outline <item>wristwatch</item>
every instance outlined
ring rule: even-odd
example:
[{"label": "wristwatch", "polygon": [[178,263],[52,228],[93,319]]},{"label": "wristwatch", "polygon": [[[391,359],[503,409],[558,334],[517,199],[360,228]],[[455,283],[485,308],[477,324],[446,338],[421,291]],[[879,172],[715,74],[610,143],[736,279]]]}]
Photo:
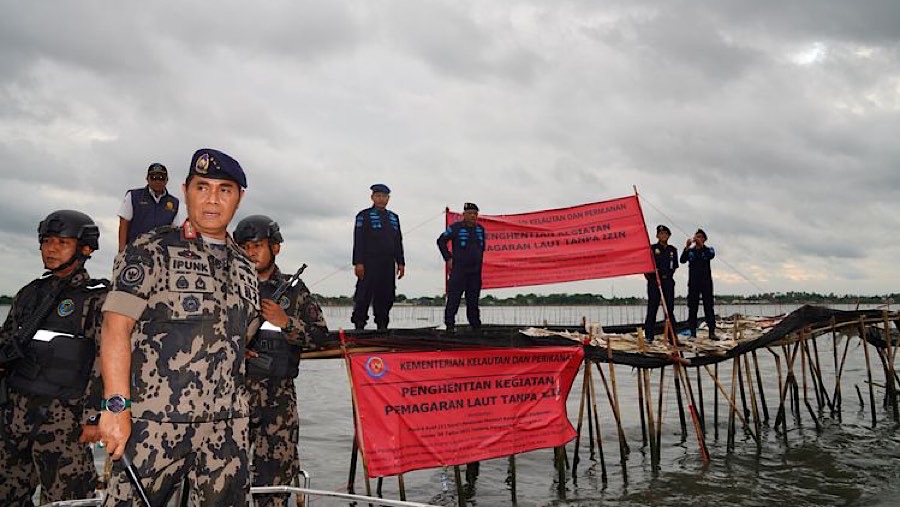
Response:
[{"label": "wristwatch", "polygon": [[101,409],[117,414],[131,407],[132,401],[119,394],[113,394],[108,398],[101,401]]},{"label": "wristwatch", "polygon": [[280,329],[285,333],[290,333],[294,331],[296,329],[293,324],[292,320],[288,319],[288,325]]}]

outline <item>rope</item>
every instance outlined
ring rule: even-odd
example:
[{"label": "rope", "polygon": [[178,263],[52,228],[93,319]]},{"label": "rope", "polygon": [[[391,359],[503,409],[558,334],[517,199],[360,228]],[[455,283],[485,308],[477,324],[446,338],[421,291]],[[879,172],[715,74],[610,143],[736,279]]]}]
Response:
[{"label": "rope", "polygon": [[[692,234],[686,231],[674,220],[661,210],[649,200],[646,197],[644,193],[640,195],[641,200],[651,207],[661,215],[679,231],[688,237]],[[753,280],[744,274],[726,260],[720,257],[718,259],[739,276],[756,288],[759,293],[762,294],[768,292],[763,289]]]},{"label": "rope", "polygon": [[[310,287],[314,287],[328,279],[340,273],[351,269],[353,265],[340,267],[308,285]],[[444,215],[444,211],[442,211],[436,215],[430,217],[408,230],[407,233],[412,233],[419,229],[436,218]]]}]

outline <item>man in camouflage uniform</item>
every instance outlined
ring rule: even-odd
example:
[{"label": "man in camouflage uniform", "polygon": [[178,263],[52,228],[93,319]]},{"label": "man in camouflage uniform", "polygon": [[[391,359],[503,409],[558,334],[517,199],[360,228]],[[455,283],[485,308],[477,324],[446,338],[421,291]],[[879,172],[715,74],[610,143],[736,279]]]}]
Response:
[{"label": "man in camouflage uniform", "polygon": [[[294,379],[299,371],[300,352],[305,348],[312,348],[326,337],[327,327],[321,310],[304,283],[299,280],[276,301],[272,299],[279,287],[290,282],[291,276],[282,273],[275,262],[283,241],[278,224],[266,215],[254,215],[241,220],[232,235],[255,264],[259,282],[261,313],[265,321],[251,344],[253,350],[248,352],[247,377],[251,413],[250,428],[250,440],[253,445],[251,472],[253,486],[290,485],[292,479],[299,476],[300,466],[298,451],[299,435],[299,420]],[[256,505],[268,507],[288,505],[290,496],[286,494],[255,496]]]},{"label": "man in camouflage uniform", "polygon": [[[152,505],[165,505],[186,477],[190,485],[190,502],[194,507],[245,505],[249,491],[248,458],[248,412],[244,367],[245,345],[258,326],[259,306],[256,275],[252,263],[226,232],[241,199],[247,182],[239,162],[218,150],[200,149],[194,154],[183,190],[189,219],[180,227],[161,227],[139,237],[115,258],[112,289],[105,303],[100,355],[106,408],[99,422],[101,438],[114,460],[127,453]],[[122,467],[118,466],[109,483],[105,506],[139,505],[134,489]]]},{"label": "man in camouflage uniform", "polygon": [[87,400],[96,353],[96,338],[99,332],[100,309],[108,289],[108,281],[91,279],[83,265],[91,253],[98,249],[99,230],[90,217],[78,211],[62,210],[51,213],[38,227],[41,256],[48,273],[24,287],[16,296],[0,335],[0,360],[6,376],[8,403],[2,408],[0,426],[0,504],[11,506],[31,506],[36,485],[41,485],[41,503],[94,497],[97,476],[91,453],[85,442],[96,440],[96,427],[87,425],[97,414],[96,405],[99,400]]}]

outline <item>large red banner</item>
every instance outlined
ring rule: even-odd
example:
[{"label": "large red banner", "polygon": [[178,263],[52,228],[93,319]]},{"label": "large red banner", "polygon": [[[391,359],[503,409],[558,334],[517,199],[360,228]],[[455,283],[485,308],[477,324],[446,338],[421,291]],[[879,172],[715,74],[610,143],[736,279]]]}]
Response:
[{"label": "large red banner", "polygon": [[540,347],[524,349],[488,349],[457,351],[351,354],[349,361],[358,419],[357,431],[369,477],[390,476],[418,469],[460,464],[562,445],[576,437],[566,412],[566,400],[583,357],[582,347]]},{"label": "large red banner", "polygon": [[[623,198],[566,208],[511,215],[480,215],[478,220],[486,229],[486,249],[483,262],[482,285],[484,289],[536,285],[652,272],[654,268],[647,232],[637,196]],[[446,220],[448,225],[463,218],[459,212],[448,212]]]}]

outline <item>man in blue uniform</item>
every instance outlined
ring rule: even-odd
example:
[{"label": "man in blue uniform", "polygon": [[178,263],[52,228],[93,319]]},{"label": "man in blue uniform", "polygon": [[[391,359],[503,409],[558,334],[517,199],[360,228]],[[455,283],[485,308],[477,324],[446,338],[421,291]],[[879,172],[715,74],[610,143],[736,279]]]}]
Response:
[{"label": "man in blue uniform", "polygon": [[119,229],[119,251],[124,250],[126,244],[131,242],[139,235],[149,231],[156,227],[164,225],[178,225],[179,200],[167,192],[166,188],[168,177],[166,167],[159,163],[154,163],[149,166],[147,176],[147,186],[128,190],[118,212],[120,218]]},{"label": "man in blue uniform", "polygon": [[[647,342],[652,342],[654,337],[657,312],[660,305],[660,287],[662,288],[665,304],[665,311],[668,312],[670,322],[674,323],[674,295],[675,283],[673,277],[679,263],[677,248],[667,243],[671,233],[670,229],[664,225],[658,225],[656,229],[657,243],[651,246],[657,273],[645,273],[645,277],[647,281],[648,301],[648,307],[644,329]],[[657,274],[661,285],[657,284]]]},{"label": "man in blue uniform", "polygon": [[352,260],[357,281],[354,297],[354,308],[350,319],[357,329],[363,329],[368,319],[368,307],[372,305],[374,319],[378,330],[386,330],[389,322],[389,313],[395,298],[396,279],[402,278],[405,273],[405,264],[400,223],[398,215],[386,208],[390,195],[390,190],[385,184],[375,184],[370,187],[373,206],[356,214]]},{"label": "man in blue uniform", "polygon": [[50,214],[38,227],[41,255],[47,274],[23,287],[16,296],[0,334],[0,366],[8,386],[6,405],[0,408],[0,501],[9,506],[31,506],[35,488],[40,484],[42,493],[39,504],[93,497],[97,477],[91,453],[84,442],[97,440],[96,427],[87,425],[96,417],[99,403],[99,383],[93,370],[100,323],[100,310],[109,287],[107,280],[91,280],[83,264],[99,246],[99,230],[89,215],[73,210],[60,210]]},{"label": "man in blue uniform", "polygon": [[705,320],[708,326],[710,339],[716,339],[715,332],[715,320],[713,294],[713,282],[711,272],[710,262],[715,256],[714,248],[704,245],[708,235],[699,228],[693,237],[687,239],[686,245],[680,257],[680,263],[689,263],[688,300],[688,320],[691,336],[696,338],[699,301],[702,297],[703,303]]},{"label": "man in blue uniform", "polygon": [[[477,223],[479,208],[475,203],[464,203],[463,220],[452,224],[437,238],[437,244],[449,272],[444,320],[447,330],[452,332],[455,327],[455,319],[463,294],[465,292],[467,316],[470,326],[476,330],[481,326],[479,302],[482,279],[482,265],[486,242],[485,228]],[[452,242],[452,250],[448,249],[447,244]]]}]

